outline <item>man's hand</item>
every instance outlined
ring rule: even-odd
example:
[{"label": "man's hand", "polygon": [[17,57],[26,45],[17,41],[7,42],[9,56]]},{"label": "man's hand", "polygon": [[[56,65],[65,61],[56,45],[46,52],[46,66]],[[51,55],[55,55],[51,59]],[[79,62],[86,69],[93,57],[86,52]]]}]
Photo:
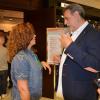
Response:
[{"label": "man's hand", "polygon": [[95,73],[99,72],[91,67],[87,67],[83,69],[85,69],[85,70]]},{"label": "man's hand", "polygon": [[57,54],[53,55],[52,60],[53,58],[54,64],[59,64],[60,62],[60,55],[55,55]]},{"label": "man's hand", "polygon": [[61,44],[63,48],[68,48],[69,45],[73,42],[69,34],[66,34],[62,33],[60,38]]},{"label": "man's hand", "polygon": [[100,96],[100,88],[98,88],[97,91]]}]

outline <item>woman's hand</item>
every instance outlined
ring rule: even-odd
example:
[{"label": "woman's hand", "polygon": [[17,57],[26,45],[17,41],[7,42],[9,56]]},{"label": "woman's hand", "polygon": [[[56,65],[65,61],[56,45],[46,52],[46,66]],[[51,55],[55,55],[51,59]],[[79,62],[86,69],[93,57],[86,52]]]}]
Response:
[{"label": "woman's hand", "polygon": [[46,71],[47,68],[49,70],[49,74],[51,74],[51,68],[49,64],[47,62],[43,61],[41,63],[43,67]]}]

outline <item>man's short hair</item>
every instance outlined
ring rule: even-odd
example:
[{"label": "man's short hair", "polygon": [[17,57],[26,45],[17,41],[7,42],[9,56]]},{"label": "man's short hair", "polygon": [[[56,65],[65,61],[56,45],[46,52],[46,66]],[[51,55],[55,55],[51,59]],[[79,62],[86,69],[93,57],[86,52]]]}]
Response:
[{"label": "man's short hair", "polygon": [[76,11],[77,11],[82,18],[85,18],[85,11],[83,7],[78,4],[71,4],[69,5],[65,8],[64,9],[63,13],[64,12],[67,10],[70,10],[72,14],[73,13]]}]

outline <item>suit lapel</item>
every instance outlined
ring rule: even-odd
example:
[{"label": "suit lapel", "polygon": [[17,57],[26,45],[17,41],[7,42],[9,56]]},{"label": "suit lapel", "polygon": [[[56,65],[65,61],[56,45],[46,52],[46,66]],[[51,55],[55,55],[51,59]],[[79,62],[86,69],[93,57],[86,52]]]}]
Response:
[{"label": "suit lapel", "polygon": [[81,33],[75,41],[76,44],[80,43],[80,42],[84,37],[87,33],[88,35],[89,30],[90,32],[91,26],[89,23],[86,27]]}]

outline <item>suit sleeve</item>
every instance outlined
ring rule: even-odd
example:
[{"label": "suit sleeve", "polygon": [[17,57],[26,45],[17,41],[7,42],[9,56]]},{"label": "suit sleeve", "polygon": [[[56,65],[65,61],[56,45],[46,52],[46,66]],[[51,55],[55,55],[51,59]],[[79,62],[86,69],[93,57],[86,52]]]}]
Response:
[{"label": "suit sleeve", "polygon": [[88,50],[83,50],[81,46],[79,46],[74,42],[65,50],[65,54],[68,54],[72,57],[75,62],[79,64],[82,68],[91,67],[96,70],[99,71],[100,71],[100,35],[96,35],[96,34],[92,36],[90,36],[87,40],[87,45],[86,43],[87,47],[86,49]]}]

